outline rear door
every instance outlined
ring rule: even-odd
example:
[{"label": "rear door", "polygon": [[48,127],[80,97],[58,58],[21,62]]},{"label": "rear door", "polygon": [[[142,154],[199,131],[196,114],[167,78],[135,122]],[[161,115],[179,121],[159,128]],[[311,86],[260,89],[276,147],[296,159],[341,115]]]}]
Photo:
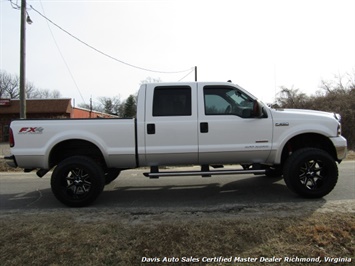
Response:
[{"label": "rear door", "polygon": [[197,112],[196,103],[197,99],[196,84],[183,84],[175,86],[161,84],[146,90],[146,100],[145,121],[146,165],[152,165],[194,164],[198,163],[198,141]]}]

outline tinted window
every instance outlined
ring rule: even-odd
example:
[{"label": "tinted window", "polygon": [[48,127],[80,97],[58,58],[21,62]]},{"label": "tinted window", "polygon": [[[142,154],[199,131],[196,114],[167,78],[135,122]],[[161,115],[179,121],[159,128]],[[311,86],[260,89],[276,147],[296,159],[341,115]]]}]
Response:
[{"label": "tinted window", "polygon": [[205,115],[235,115],[239,116],[243,118],[248,118],[252,117],[253,105],[253,100],[248,96],[234,87],[224,86],[204,86],[205,111]]},{"label": "tinted window", "polygon": [[176,86],[170,87],[163,86],[159,87],[156,87],[154,92],[153,105],[153,116],[191,116],[191,88],[188,86]]}]

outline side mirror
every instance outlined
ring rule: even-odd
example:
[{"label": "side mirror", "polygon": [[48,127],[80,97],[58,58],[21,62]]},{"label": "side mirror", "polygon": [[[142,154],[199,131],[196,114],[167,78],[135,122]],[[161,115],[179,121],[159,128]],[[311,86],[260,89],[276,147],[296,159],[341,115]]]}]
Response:
[{"label": "side mirror", "polygon": [[261,104],[256,100],[254,100],[253,105],[253,112],[252,116],[256,118],[261,118],[263,117],[263,113],[262,108],[263,108]]}]

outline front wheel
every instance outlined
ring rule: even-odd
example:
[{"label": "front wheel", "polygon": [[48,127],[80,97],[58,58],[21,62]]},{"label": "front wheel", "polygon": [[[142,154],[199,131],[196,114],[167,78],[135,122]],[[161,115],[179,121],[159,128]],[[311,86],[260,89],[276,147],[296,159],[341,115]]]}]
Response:
[{"label": "front wheel", "polygon": [[94,161],[90,158],[83,156],[72,156],[61,162],[54,170],[51,177],[51,185],[52,191],[57,199],[64,204],[71,207],[83,207],[92,203],[100,194],[103,190],[105,183],[104,173],[101,167]]},{"label": "front wheel", "polygon": [[313,148],[305,148],[296,151],[289,157],[284,166],[284,180],[289,189],[302,196],[308,198],[319,198],[324,196],[331,192],[337,183],[338,175],[338,168],[333,158],[326,152],[322,150]]}]

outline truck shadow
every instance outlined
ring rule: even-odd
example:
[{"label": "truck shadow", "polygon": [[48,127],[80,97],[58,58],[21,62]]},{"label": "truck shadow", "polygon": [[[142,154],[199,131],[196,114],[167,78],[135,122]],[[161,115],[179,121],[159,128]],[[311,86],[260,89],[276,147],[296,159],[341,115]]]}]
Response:
[{"label": "truck shadow", "polygon": [[[105,190],[100,197],[94,204],[97,207],[105,207],[112,206],[124,208],[177,208],[182,209],[187,208],[213,208],[222,205],[245,205],[274,203],[301,202],[309,202],[310,200],[302,198],[290,191],[281,179],[265,177],[266,176],[255,176],[246,178],[236,178],[233,182],[226,183],[212,182],[223,178],[215,178],[209,183],[199,183],[197,178],[196,184],[184,185],[177,184],[172,181],[171,184],[159,185],[159,180],[151,185],[135,186],[120,185],[118,181],[111,184],[111,188]],[[326,202],[323,198],[316,200],[311,200],[316,209]]]},{"label": "truck shadow", "polygon": [[[155,208],[160,211],[166,209],[172,211],[177,210],[181,211],[193,209],[199,210],[212,210],[217,209],[221,206],[242,206],[265,204],[311,202],[311,208],[318,209],[327,201],[323,199],[312,200],[302,198],[290,191],[286,186],[282,180],[263,176],[241,177],[238,176],[230,182],[226,182],[221,178],[215,178],[207,179],[196,177],[189,185],[185,185],[185,182],[179,182],[177,178],[171,179],[148,180],[145,178],[132,185],[128,178],[122,182],[119,178],[106,187],[102,194],[99,197],[90,207],[102,209],[109,208],[117,208],[123,211],[130,211],[133,209],[149,209],[153,212]],[[0,197],[0,204],[1,210],[29,209],[59,209],[68,208],[55,199],[50,188],[44,188],[33,192],[14,194],[2,194]]]}]

